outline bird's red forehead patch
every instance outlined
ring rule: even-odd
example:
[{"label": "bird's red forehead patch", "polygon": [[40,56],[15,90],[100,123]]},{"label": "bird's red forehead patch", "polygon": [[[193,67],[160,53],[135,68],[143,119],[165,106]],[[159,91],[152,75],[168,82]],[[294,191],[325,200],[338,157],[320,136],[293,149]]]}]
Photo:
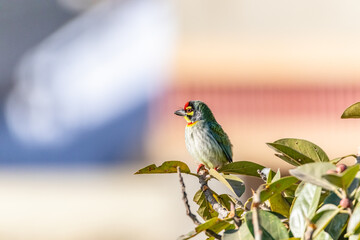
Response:
[{"label": "bird's red forehead patch", "polygon": [[187,102],[184,107],[184,110],[186,110],[186,109],[189,105],[190,102]]}]

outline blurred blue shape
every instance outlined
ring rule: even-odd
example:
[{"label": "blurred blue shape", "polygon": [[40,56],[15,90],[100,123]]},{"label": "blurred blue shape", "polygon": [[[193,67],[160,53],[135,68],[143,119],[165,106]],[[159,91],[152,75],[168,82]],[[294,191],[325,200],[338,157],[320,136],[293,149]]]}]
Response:
[{"label": "blurred blue shape", "polygon": [[3,130],[4,134],[0,136],[0,164],[40,164],[44,165],[73,164],[102,164],[140,158],[146,129],[148,103],[166,88],[174,45],[175,33],[171,2],[152,0],[148,1],[140,0],[120,2],[115,0],[108,0],[100,3],[60,29],[24,56],[17,69],[15,86],[8,98],[1,121],[8,125]]},{"label": "blurred blue shape", "polygon": [[[140,161],[145,158],[143,154],[144,136],[146,129],[148,104],[144,103],[128,112],[126,116],[119,116],[98,128],[87,131],[79,135],[69,142],[61,145],[43,146],[39,146],[29,145],[20,141],[9,130],[6,126],[3,114],[0,118],[0,157],[0,165],[15,166],[42,166],[46,167],[71,166],[95,166],[116,164],[126,161]],[[132,119],[130,123],[128,119]]]}]

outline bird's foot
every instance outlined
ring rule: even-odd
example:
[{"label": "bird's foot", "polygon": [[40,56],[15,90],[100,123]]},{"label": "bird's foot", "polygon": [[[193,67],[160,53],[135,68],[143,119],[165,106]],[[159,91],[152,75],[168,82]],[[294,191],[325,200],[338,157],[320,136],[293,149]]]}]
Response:
[{"label": "bird's foot", "polygon": [[200,169],[205,166],[203,165],[205,164],[199,164],[198,168],[197,169],[197,173],[199,173]]}]

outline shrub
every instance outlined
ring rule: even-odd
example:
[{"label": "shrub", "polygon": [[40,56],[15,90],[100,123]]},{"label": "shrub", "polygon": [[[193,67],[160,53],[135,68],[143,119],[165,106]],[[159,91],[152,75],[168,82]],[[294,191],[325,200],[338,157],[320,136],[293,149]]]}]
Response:
[{"label": "shrub", "polygon": [[[178,173],[182,187],[183,197],[187,214],[196,224],[196,228],[178,239],[189,239],[204,231],[209,239],[222,239],[226,240],[253,239],[257,240],[264,239],[319,239],[333,240],[346,238],[353,240],[360,238],[360,182],[359,163],[349,167],[339,163],[343,158],[352,157],[359,161],[359,156],[352,154],[331,160],[321,148],[313,143],[301,139],[285,138],[266,144],[276,151],[276,156],[296,167],[289,171],[291,176],[282,177],[279,170],[275,173],[270,169],[252,162],[242,161],[230,163],[218,170],[201,168],[197,174],[191,172],[189,168],[185,163],[178,161],[166,161],[160,167],[153,164],[139,170],[134,174],[174,173]],[[181,173],[197,177],[201,187],[192,199],[199,206],[197,212],[203,220],[201,223],[191,211]],[[245,189],[245,183],[236,175],[245,175],[263,178],[264,182],[244,204],[239,200]],[[206,182],[215,179],[231,190],[232,194],[218,194],[210,189]],[[351,106],[344,111],[342,118],[360,118],[360,102]]]}]

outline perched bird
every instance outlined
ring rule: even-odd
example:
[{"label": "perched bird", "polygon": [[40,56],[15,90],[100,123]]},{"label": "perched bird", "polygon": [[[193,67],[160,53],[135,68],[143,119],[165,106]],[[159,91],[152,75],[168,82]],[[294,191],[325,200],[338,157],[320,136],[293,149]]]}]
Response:
[{"label": "perched bird", "polygon": [[190,101],[185,104],[184,109],[177,110],[174,114],[184,117],[187,122],[185,129],[185,141],[187,149],[194,159],[200,164],[196,172],[204,165],[209,169],[211,168],[218,169],[228,162],[232,162],[232,145],[227,135],[216,121],[214,116],[208,106],[204,103],[200,101]]}]

